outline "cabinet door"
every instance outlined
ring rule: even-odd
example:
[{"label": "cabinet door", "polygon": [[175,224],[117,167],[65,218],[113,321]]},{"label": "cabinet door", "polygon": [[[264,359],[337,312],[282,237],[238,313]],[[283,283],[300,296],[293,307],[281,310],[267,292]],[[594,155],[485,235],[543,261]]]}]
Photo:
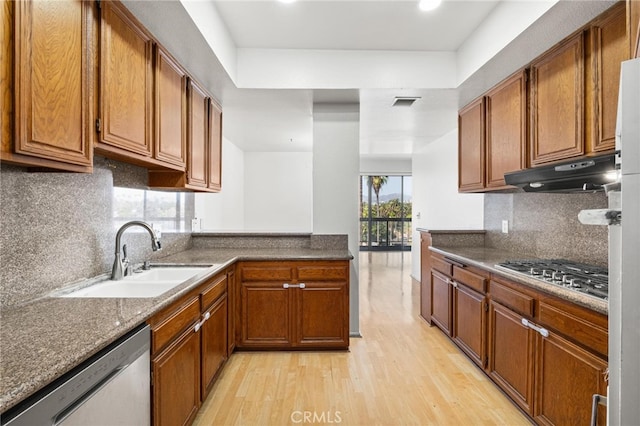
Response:
[{"label": "cabinet door", "polygon": [[514,402],[529,415],[533,415],[534,379],[535,344],[536,332],[521,323],[522,316],[492,300],[490,304],[488,363],[487,369],[490,376]]},{"label": "cabinet door", "polygon": [[227,306],[228,314],[228,334],[227,332],[228,341],[227,356],[231,356],[231,355],[235,348],[236,336],[236,296],[235,273],[233,270],[228,273],[228,302]]},{"label": "cabinet door", "polygon": [[4,160],[12,155],[13,151],[13,90],[14,86],[13,77],[13,65],[14,38],[13,34],[14,22],[14,10],[15,2],[9,1],[3,1],[0,5],[0,54],[2,58],[0,62],[0,159]]},{"label": "cabinet door", "polygon": [[451,311],[452,297],[452,287],[450,284],[449,278],[437,272],[433,271],[431,273],[431,286],[432,290],[431,299],[432,306],[431,308],[432,314],[431,318],[433,323],[434,323],[447,334],[451,336],[451,329],[452,315]]},{"label": "cabinet door", "polygon": [[453,320],[452,337],[454,341],[474,362],[482,368],[485,366],[486,353],[486,297],[483,295],[457,282],[454,282],[453,297]]},{"label": "cabinet door", "polygon": [[293,342],[291,327],[292,322],[291,301],[292,292],[288,288],[284,288],[282,282],[241,282],[241,319],[242,335],[240,346],[247,347],[284,347],[291,346]]},{"label": "cabinet door", "polygon": [[88,61],[90,48],[87,38],[90,33],[90,3],[76,0],[60,1],[23,1],[15,2],[15,131],[15,153],[84,166],[92,166],[93,151],[89,121],[90,90],[89,81],[90,67]]},{"label": "cabinet door", "polygon": [[349,307],[348,286],[346,282],[306,282],[304,288],[289,290],[296,294],[296,324],[297,334],[296,345],[310,347],[339,347],[346,348],[349,344]]},{"label": "cabinet door", "polygon": [[207,312],[210,316],[203,324],[201,330],[201,369],[202,373],[201,384],[201,399],[204,401],[216,377],[227,357],[227,314],[228,302],[227,295],[223,294]]},{"label": "cabinet door", "polygon": [[156,50],[155,63],[155,97],[155,158],[171,165],[180,170],[185,170],[186,155],[186,75],[184,71],[171,57],[165,50],[158,46]]},{"label": "cabinet door", "polygon": [[470,192],[482,190],[485,185],[485,104],[484,97],[470,104],[459,112],[459,117],[458,121],[459,125],[458,163],[459,191],[464,192]]},{"label": "cabinet door", "polygon": [[[540,424],[570,425],[589,424],[591,418],[592,394],[606,394],[605,373],[607,369],[607,363],[601,359],[595,356],[558,335],[550,332],[549,337],[538,336],[538,345],[536,365],[536,384],[537,392],[534,413],[534,420]],[[606,424],[605,415],[606,410],[600,408],[598,424]]]},{"label": "cabinet door", "polygon": [[593,120],[592,142],[588,152],[596,152],[614,149],[619,86],[620,78],[621,62],[629,58],[628,45],[626,30],[626,18],[624,4],[620,3],[610,10],[606,15],[591,26],[590,30],[592,49],[592,59],[591,63],[593,78],[595,86],[592,111],[596,114]]},{"label": "cabinet door", "polygon": [[197,413],[200,403],[200,332],[189,329],[170,346],[152,361],[153,411],[153,424],[157,426],[165,425],[169,426],[190,424]]},{"label": "cabinet door", "polygon": [[558,47],[545,54],[531,65],[531,108],[530,112],[531,138],[531,166],[583,155],[585,151],[584,144],[584,60],[583,33],[580,33],[564,42]]},{"label": "cabinet door", "polygon": [[222,110],[213,102],[211,102],[209,112],[209,138],[208,185],[209,189],[216,191],[220,191],[222,186]]},{"label": "cabinet door", "polygon": [[421,281],[420,286],[421,290],[420,295],[420,316],[431,325],[431,291],[431,261],[430,263],[431,254],[429,247],[431,244],[431,235],[421,231]]},{"label": "cabinet door", "polygon": [[101,36],[101,83],[100,87],[101,119],[100,141],[108,147],[104,149],[115,148],[117,152],[130,152],[146,157],[152,157],[152,53],[153,43],[150,37],[119,2],[101,2],[102,17]]},{"label": "cabinet door", "polygon": [[207,130],[208,126],[209,100],[204,91],[196,82],[189,80],[189,110],[188,119],[187,184],[192,187],[199,188],[207,188],[208,171],[207,164],[208,140]]},{"label": "cabinet door", "polygon": [[486,136],[487,174],[486,187],[491,188],[505,187],[504,173],[526,169],[526,131],[527,125],[526,120],[527,106],[526,83],[526,71],[522,70],[506,80],[487,94],[486,99],[486,123],[487,129]]}]

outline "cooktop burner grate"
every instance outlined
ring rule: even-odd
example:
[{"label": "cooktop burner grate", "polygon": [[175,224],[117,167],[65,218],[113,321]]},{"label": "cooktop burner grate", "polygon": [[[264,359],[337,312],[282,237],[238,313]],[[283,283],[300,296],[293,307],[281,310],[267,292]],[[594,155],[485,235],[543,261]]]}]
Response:
[{"label": "cooktop burner grate", "polygon": [[608,272],[607,268],[584,264],[562,259],[537,259],[533,260],[513,260],[498,264],[496,267],[520,274],[531,278],[550,283],[593,296],[601,299],[608,300]]}]

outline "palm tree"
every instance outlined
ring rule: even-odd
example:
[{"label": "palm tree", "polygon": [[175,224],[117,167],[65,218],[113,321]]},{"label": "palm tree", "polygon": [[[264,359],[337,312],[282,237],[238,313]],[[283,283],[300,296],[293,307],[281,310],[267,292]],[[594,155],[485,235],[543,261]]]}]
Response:
[{"label": "palm tree", "polygon": [[388,180],[388,176],[369,176],[369,180],[368,183],[372,188],[376,196],[377,213],[377,217],[379,217],[380,210],[379,195],[381,187],[385,185]]}]

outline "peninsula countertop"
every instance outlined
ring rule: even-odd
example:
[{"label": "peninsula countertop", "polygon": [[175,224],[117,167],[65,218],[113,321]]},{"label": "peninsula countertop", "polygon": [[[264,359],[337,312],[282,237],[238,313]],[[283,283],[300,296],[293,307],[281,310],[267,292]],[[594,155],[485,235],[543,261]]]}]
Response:
[{"label": "peninsula countertop", "polygon": [[[0,413],[4,412],[78,365],[148,319],[161,309],[176,300],[206,279],[243,260],[352,260],[352,254],[346,249],[276,248],[240,248],[208,249],[194,248],[163,258],[155,263],[164,264],[205,265],[211,267],[204,272],[156,298],[64,298],[56,297],[50,293],[16,306],[3,308],[1,313],[0,346],[1,353],[0,362]],[[97,279],[108,279],[105,275]]]}]

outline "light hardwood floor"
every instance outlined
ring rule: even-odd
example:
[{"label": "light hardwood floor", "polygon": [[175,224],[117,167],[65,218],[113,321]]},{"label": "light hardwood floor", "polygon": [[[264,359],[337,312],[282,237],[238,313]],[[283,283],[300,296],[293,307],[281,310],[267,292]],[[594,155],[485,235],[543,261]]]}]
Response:
[{"label": "light hardwood floor", "polygon": [[360,325],[362,338],[351,338],[350,352],[237,352],[232,355],[195,421],[194,425],[285,425],[308,424],[381,425],[525,425],[531,424],[480,370],[474,365],[436,327],[430,327],[418,317],[419,301],[419,284],[410,277],[410,253],[360,253]]}]

